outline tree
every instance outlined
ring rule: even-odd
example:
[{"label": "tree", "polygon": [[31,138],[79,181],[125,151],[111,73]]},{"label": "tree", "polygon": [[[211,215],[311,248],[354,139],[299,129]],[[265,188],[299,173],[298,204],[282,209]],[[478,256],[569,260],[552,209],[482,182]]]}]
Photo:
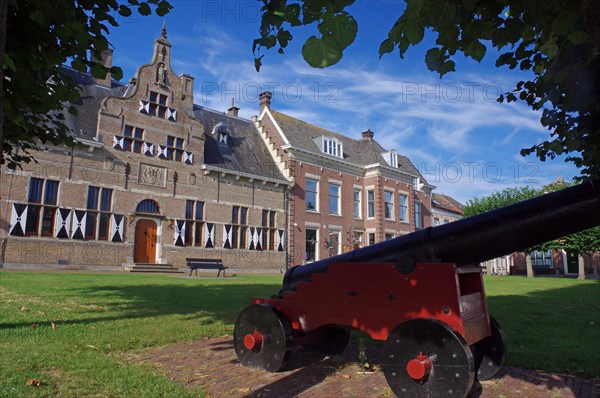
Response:
[{"label": "tree", "polygon": [[[550,131],[550,139],[522,150],[521,155],[536,154],[542,161],[563,154],[579,168],[583,176],[600,177],[600,76],[600,2],[593,0],[445,0],[406,0],[406,7],[379,46],[379,57],[396,50],[402,59],[410,47],[418,45],[428,31],[435,35],[435,46],[428,50],[425,57],[427,67],[441,76],[455,70],[454,56],[459,53],[481,62],[490,46],[501,52],[496,61],[496,67],[506,66],[532,72],[532,79],[518,82],[513,90],[498,97],[499,102],[522,101],[535,110],[541,111],[541,124]],[[343,52],[354,40],[358,31],[358,23],[347,10],[355,0],[263,0],[260,36],[253,43],[256,69],[260,69],[263,57],[260,50],[276,47],[281,54],[292,39],[291,28],[316,24],[318,35],[309,36],[302,48],[302,55],[311,66],[322,68],[336,63],[343,57]]]},{"label": "tree", "polygon": [[[465,218],[475,215],[539,196],[543,194],[567,188],[573,185],[559,178],[553,182],[545,186],[540,189],[536,189],[528,186],[517,188],[509,188],[502,191],[495,191],[490,195],[479,198],[475,198],[468,201],[464,209]],[[590,254],[594,252],[600,251],[600,226],[573,234],[523,250],[528,257],[530,252],[536,250],[542,251],[551,250],[563,250],[574,253],[580,256],[583,254]],[[531,260],[527,259],[527,276],[533,276],[533,270],[531,266]],[[579,271],[580,276],[584,276],[583,266],[583,262],[580,260]]]},{"label": "tree", "polygon": [[106,68],[93,59],[101,59],[101,53],[110,47],[107,36],[110,27],[118,27],[117,17],[129,17],[135,8],[142,15],[150,15],[153,9],[158,16],[166,15],[172,7],[166,0],[128,0],[128,4],[119,4],[117,0],[61,0],[49,1],[27,0],[0,0],[0,21],[2,30],[0,44],[1,67],[0,74],[0,105],[4,115],[0,115],[0,162],[14,169],[21,162],[30,162],[32,158],[29,153],[38,141],[74,145],[74,141],[64,123],[64,111],[75,112],[67,103],[77,100],[79,92],[73,79],[61,73],[61,66],[68,61],[75,70],[85,72],[89,69],[95,77],[103,78],[109,73],[116,79],[122,78],[122,70],[117,67]]},{"label": "tree", "polygon": [[[526,200],[536,197],[544,193],[532,187],[526,186],[518,188],[508,188],[502,191],[495,191],[490,195],[479,198],[475,198],[468,201],[463,211],[465,217],[469,217]],[[530,255],[529,253],[534,250],[547,250],[546,245],[542,244],[531,248],[527,248],[523,251],[526,255],[527,276],[533,278],[534,274]]]}]

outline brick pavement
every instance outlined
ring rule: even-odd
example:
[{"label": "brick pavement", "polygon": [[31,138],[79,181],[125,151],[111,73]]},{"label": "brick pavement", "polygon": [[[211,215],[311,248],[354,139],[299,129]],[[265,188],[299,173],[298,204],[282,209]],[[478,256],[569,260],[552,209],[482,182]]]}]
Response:
[{"label": "brick pavement", "polygon": [[[282,372],[274,373],[246,368],[238,363],[234,350],[231,335],[148,350],[138,355],[127,354],[126,359],[133,362],[153,365],[166,376],[185,385],[203,387],[208,398],[285,398],[290,397],[313,398],[332,397],[355,398],[394,397],[386,382],[383,372],[376,367],[374,372],[363,374],[359,372],[357,347],[349,346],[342,356],[324,358],[302,350],[295,351],[290,362]],[[539,398],[600,398],[600,379],[588,380],[566,375],[549,374],[503,366],[495,379],[481,383],[477,382],[468,398],[520,398],[524,397]],[[380,351],[370,348],[367,352],[367,362],[377,365]]]}]

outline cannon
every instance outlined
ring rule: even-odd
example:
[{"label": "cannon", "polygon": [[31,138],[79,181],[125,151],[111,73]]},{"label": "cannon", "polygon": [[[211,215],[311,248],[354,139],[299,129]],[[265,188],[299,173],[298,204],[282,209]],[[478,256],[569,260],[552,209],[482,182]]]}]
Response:
[{"label": "cannon", "polygon": [[246,366],[275,372],[284,367],[293,349],[303,347],[328,355],[340,354],[347,347],[351,329],[362,331],[375,340],[383,341],[381,366],[389,386],[398,397],[434,397],[443,396],[464,397],[468,395],[476,379],[487,380],[494,376],[502,365],[505,351],[505,337],[499,325],[488,313],[480,262],[517,251],[595,226],[600,224],[600,180],[592,180],[579,185],[448,224],[429,228],[323,260],[290,268],[285,274],[281,290],[269,298],[253,298],[252,303],[240,312],[234,328],[234,345],[239,361]]}]

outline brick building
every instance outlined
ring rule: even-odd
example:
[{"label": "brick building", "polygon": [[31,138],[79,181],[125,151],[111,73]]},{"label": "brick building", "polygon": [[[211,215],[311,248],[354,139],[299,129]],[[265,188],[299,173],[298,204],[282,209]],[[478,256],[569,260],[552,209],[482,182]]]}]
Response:
[{"label": "brick building", "polygon": [[376,243],[430,226],[431,222],[431,191],[434,187],[426,182],[408,158],[393,150],[386,150],[375,141],[373,132],[369,130],[362,133],[362,139],[353,139],[299,120],[279,112],[271,108],[272,93],[267,92],[260,95],[260,116],[255,119],[261,135],[267,144],[281,172],[295,183],[291,190],[289,206],[289,256],[291,264],[299,264],[325,258],[366,245]]},{"label": "brick building", "polygon": [[[359,141],[301,121],[270,109],[271,93],[261,94],[260,115],[249,121],[238,117],[238,108],[232,105],[226,112],[212,110],[193,104],[194,77],[185,74],[177,75],[171,70],[171,47],[164,30],[155,42],[151,63],[140,66],[128,85],[63,68],[65,73],[74,78],[82,90],[77,116],[66,114],[66,122],[79,145],[71,148],[39,144],[34,156],[38,163],[23,165],[23,170],[2,169],[0,220],[1,262],[6,266],[48,266],[70,268],[118,269],[136,264],[168,264],[185,268],[185,257],[221,258],[232,270],[279,272],[288,266],[319,259],[410,232],[431,225],[431,188],[406,157],[378,145],[371,131],[365,131]],[[110,67],[113,53],[105,52],[102,62]]]},{"label": "brick building", "polygon": [[435,226],[459,220],[463,218],[463,205],[450,196],[436,193],[432,193],[432,225]]}]

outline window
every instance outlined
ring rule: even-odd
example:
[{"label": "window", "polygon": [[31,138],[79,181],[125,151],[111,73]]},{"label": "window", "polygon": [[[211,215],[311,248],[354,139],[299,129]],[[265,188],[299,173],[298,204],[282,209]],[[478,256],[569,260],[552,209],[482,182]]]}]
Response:
[{"label": "window", "polygon": [[329,239],[328,243],[329,251],[329,255],[332,256],[337,255],[341,253],[341,249],[340,240],[341,231],[330,231],[329,234]]},{"label": "window", "polygon": [[264,246],[269,250],[275,250],[276,237],[277,231],[275,228],[275,224],[276,212],[272,210],[263,210],[261,224],[263,228],[263,233],[265,237],[266,241]]},{"label": "window", "polygon": [[171,160],[181,161],[183,157],[184,152],[183,148],[184,146],[184,139],[172,136],[167,136],[166,147],[167,154],[166,155],[166,159]]},{"label": "window", "polygon": [[372,190],[368,190],[367,193],[367,217],[370,218],[374,218],[375,214],[375,206],[374,191]]},{"label": "window", "polygon": [[334,215],[340,215],[340,186],[335,184],[329,183],[329,214]]},{"label": "window", "polygon": [[368,244],[371,245],[375,244],[375,233],[370,232],[369,234],[368,232]]},{"label": "window", "polygon": [[112,206],[112,197],[113,191],[112,189],[89,186],[88,190],[86,227],[85,238],[89,239],[108,240],[110,221]]},{"label": "window", "polygon": [[352,249],[357,249],[361,247],[363,240],[364,231],[359,231],[355,230],[353,231],[352,244],[353,244]]},{"label": "window", "polygon": [[327,154],[335,156],[341,158],[343,158],[343,148],[342,143],[340,143],[337,139],[324,137],[323,140],[323,152]]},{"label": "window", "polygon": [[408,198],[405,194],[400,194],[399,197],[400,220],[402,222],[408,222]]},{"label": "window", "polygon": [[539,268],[552,268],[552,255],[551,251],[534,251],[530,253],[533,268],[534,267]]},{"label": "window", "polygon": [[317,229],[307,228],[306,227],[305,254],[305,260],[307,263],[316,261],[318,255],[317,251],[318,231]]},{"label": "window", "polygon": [[306,210],[318,211],[318,200],[317,202],[318,194],[318,180],[311,179],[307,178],[306,181],[306,192],[305,196],[306,206]]},{"label": "window", "polygon": [[246,248],[247,224],[247,220],[248,208],[244,207],[236,206],[232,206],[232,224],[231,229],[230,244],[231,248],[239,248],[243,249]]},{"label": "window", "polygon": [[388,240],[390,240],[394,238],[394,234],[392,233],[385,233],[385,238],[386,242]]},{"label": "window", "polygon": [[435,217],[433,221],[434,225],[435,226],[439,225],[440,221],[438,217]]},{"label": "window", "polygon": [[57,202],[59,183],[58,181],[35,178],[31,178],[29,187],[28,200],[28,206],[27,219],[25,227],[25,234],[29,236],[38,236],[41,216],[41,236],[53,236],[55,215],[57,210]]},{"label": "window", "polygon": [[123,145],[122,149],[129,152],[142,153],[143,141],[144,129],[139,128],[128,125],[126,125],[124,129],[124,133]]},{"label": "window", "polygon": [[137,207],[136,208],[136,212],[154,214],[159,214],[159,206],[157,202],[153,200],[149,199],[145,199],[138,203]]},{"label": "window", "polygon": [[414,204],[415,218],[415,227],[418,228],[422,228],[421,209],[421,203],[417,202]]},{"label": "window", "polygon": [[449,223],[449,220],[448,219],[444,219],[443,223],[445,224]]},{"label": "window", "polygon": [[398,155],[396,151],[394,150],[391,151],[383,154],[386,161],[390,166],[394,167],[398,167]]},{"label": "window", "polygon": [[357,218],[361,218],[362,214],[361,209],[361,197],[362,191],[358,189],[354,189],[354,217]]},{"label": "window", "polygon": [[384,201],[385,219],[388,219],[393,220],[394,216],[393,205],[393,192],[389,191],[384,191]]},{"label": "window", "polygon": [[152,115],[157,116],[164,119],[172,117],[172,109],[170,113],[166,105],[167,105],[168,95],[158,93],[151,90],[149,98],[148,110],[148,114]]},{"label": "window", "polygon": [[202,238],[204,222],[204,202],[191,200],[186,200],[185,211],[185,239],[184,241],[186,246],[202,246]]}]

